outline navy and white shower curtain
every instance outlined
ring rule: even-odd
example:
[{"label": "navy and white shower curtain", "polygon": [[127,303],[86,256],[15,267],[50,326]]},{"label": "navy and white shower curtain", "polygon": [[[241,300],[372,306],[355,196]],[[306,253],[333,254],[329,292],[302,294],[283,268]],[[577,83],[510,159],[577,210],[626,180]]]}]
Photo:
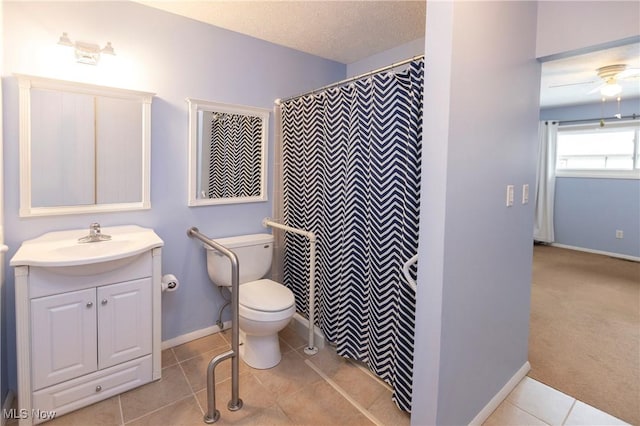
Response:
[{"label": "navy and white shower curtain", "polygon": [[[283,102],[281,107],[283,218],[287,225],[313,231],[317,236],[316,289],[316,323],[336,346],[338,354],[367,364],[372,371],[394,388],[394,401],[402,409],[410,412],[413,365],[415,294],[402,276],[401,267],[417,252],[420,178],[424,60],[412,61],[402,72],[383,72],[331,89]],[[307,316],[309,250],[303,237],[287,232],[284,246],[283,281],[295,293],[297,310]]]},{"label": "navy and white shower curtain", "polygon": [[252,197],[259,196],[261,191],[261,183],[262,121],[261,117],[238,114],[216,112],[212,114],[210,125],[210,138],[208,150],[209,166],[207,173],[207,198],[223,198]]}]

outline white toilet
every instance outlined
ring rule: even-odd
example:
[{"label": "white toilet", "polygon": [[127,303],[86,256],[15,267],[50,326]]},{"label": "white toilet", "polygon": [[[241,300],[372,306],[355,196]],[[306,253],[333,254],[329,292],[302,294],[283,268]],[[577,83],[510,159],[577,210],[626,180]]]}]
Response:
[{"label": "white toilet", "polygon": [[[238,258],[239,268],[239,304],[240,356],[249,366],[259,369],[267,369],[275,366],[281,361],[278,332],[288,325],[295,312],[295,301],[293,292],[283,285],[269,279],[261,279],[270,269],[272,258],[273,235],[267,234],[252,234],[233,237],[215,239],[215,241],[233,251]],[[211,247],[205,245],[207,252],[207,268],[210,279],[218,286],[231,287],[231,271],[230,260]]]}]

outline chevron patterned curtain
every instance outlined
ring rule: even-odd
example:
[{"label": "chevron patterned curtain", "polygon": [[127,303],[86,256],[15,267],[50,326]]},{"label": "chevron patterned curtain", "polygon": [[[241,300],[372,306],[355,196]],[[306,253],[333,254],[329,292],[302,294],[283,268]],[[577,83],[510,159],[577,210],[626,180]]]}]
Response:
[{"label": "chevron patterned curtain", "polygon": [[[402,276],[401,267],[417,252],[419,204],[424,60],[413,61],[405,71],[380,73],[325,91],[287,101],[282,104],[282,131],[283,217],[286,224],[315,232],[317,236],[316,291],[318,306],[316,322],[340,355],[366,363],[372,371],[394,388],[394,401],[403,410],[410,411],[413,362],[415,295]],[[298,311],[307,316],[309,251],[305,239],[294,234],[286,234],[284,250],[283,282],[294,291]]]},{"label": "chevron patterned curtain", "polygon": [[208,198],[227,198],[259,196],[261,187],[261,146],[262,122],[260,117],[226,113],[216,113],[212,115],[211,126],[211,137],[209,151],[209,165],[207,193]]}]

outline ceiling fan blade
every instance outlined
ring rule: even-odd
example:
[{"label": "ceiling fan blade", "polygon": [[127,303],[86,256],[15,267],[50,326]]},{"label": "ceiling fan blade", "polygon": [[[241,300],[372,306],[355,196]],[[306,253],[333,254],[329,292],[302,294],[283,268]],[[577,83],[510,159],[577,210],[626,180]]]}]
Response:
[{"label": "ceiling fan blade", "polygon": [[592,94],[598,92],[604,87],[608,84],[604,83],[586,93],[588,94]]},{"label": "ceiling fan blade", "polygon": [[571,86],[589,84],[595,83],[598,81],[596,80],[591,80],[593,81],[588,81],[572,83],[560,84],[547,86],[550,88],[554,88]]},{"label": "ceiling fan blade", "polygon": [[624,79],[640,77],[640,68],[629,68],[617,74],[616,77],[618,79]]}]

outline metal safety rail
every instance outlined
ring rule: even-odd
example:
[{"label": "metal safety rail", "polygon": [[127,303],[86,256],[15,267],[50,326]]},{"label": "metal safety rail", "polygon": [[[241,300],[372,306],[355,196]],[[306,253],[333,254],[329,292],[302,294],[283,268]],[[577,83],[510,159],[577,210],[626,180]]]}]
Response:
[{"label": "metal safety rail", "polygon": [[227,406],[230,411],[236,411],[242,408],[243,403],[239,396],[239,388],[238,384],[239,378],[239,264],[238,259],[234,252],[230,250],[199,232],[198,228],[194,227],[187,230],[187,235],[191,238],[195,238],[218,251],[225,256],[231,261],[231,278],[232,284],[231,289],[232,301],[231,299],[232,313],[232,339],[231,350],[216,356],[210,360],[207,370],[207,401],[208,403],[207,412],[204,417],[204,422],[209,424],[214,423],[220,419],[220,412],[216,409],[215,392],[215,367],[221,362],[229,358],[232,358],[232,370],[231,383],[232,387],[231,398]]},{"label": "metal safety rail", "polygon": [[315,326],[315,271],[316,235],[311,231],[307,231],[281,224],[272,220],[269,218],[264,218],[262,222],[263,227],[269,226],[275,228],[281,229],[285,231],[295,233],[306,237],[309,241],[310,250],[309,277],[309,291],[308,310],[309,314],[308,337],[308,344],[304,351],[307,355],[314,355],[318,353],[318,349],[315,345],[315,336],[314,334]]}]

